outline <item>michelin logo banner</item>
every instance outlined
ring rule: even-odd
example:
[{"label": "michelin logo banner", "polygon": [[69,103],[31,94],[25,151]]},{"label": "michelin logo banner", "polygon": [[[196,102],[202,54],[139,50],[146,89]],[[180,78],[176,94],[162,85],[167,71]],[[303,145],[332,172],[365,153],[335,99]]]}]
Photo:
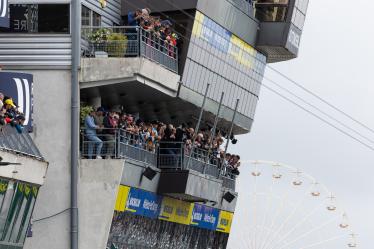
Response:
[{"label": "michelin logo banner", "polygon": [[125,210],[133,213],[134,214],[144,216],[150,218],[158,218],[158,216],[160,212],[162,197],[149,192],[145,191],[139,189],[131,188],[128,195],[126,208]]},{"label": "michelin logo banner", "polygon": [[121,185],[118,190],[117,200],[115,206],[115,211],[122,212],[129,212],[137,215],[155,219],[157,218],[165,221],[194,226],[205,229],[214,230],[225,233],[229,233],[230,232],[233,215],[232,213],[215,208],[196,203],[192,203],[179,200],[172,198],[160,196],[143,190]]},{"label": "michelin logo banner", "polygon": [[19,111],[23,113],[25,117],[25,123],[24,121],[25,130],[32,131],[32,122],[33,100],[32,94],[33,78],[32,74],[21,73],[5,72],[0,72],[0,92],[7,96],[12,97],[13,101],[17,106]]},{"label": "michelin logo banner", "polygon": [[9,24],[8,9],[8,0],[0,0],[0,27],[2,27],[9,28]]}]

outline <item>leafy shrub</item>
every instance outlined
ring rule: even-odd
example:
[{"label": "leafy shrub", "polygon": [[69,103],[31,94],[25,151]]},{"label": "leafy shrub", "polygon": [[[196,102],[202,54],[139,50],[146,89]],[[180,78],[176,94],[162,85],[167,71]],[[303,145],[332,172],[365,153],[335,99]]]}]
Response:
[{"label": "leafy shrub", "polygon": [[93,43],[93,47],[94,46],[96,51],[102,51],[107,52],[109,56],[114,57],[122,57],[125,55],[127,47],[127,38],[124,34],[116,32],[112,32],[110,29],[104,28],[102,28],[95,31],[88,35],[89,41]]}]

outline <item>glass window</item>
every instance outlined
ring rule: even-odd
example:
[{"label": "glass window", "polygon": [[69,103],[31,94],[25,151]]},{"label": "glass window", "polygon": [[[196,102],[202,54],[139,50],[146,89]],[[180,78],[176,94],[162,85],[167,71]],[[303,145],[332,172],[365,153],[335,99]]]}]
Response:
[{"label": "glass window", "polygon": [[282,22],[286,21],[288,6],[288,0],[258,0],[256,4],[256,17],[259,21],[266,22]]},{"label": "glass window", "polygon": [[10,29],[1,29],[5,32],[30,33],[70,33],[70,9],[69,4],[10,4],[9,7],[10,25]]},{"label": "glass window", "polygon": [[304,24],[305,20],[305,16],[300,10],[296,9],[295,8],[293,15],[292,22],[295,26],[301,30],[303,29]]},{"label": "glass window", "polygon": [[97,13],[93,11],[87,7],[83,5],[82,4],[81,13],[81,17],[82,15],[81,21],[81,25],[84,26],[92,26],[96,27],[97,26],[101,26],[101,16]]},{"label": "glass window", "polygon": [[92,12],[92,26],[101,26],[101,16],[97,13],[93,11]]},{"label": "glass window", "polygon": [[81,23],[82,26],[90,26],[90,11],[87,7],[83,6],[82,7]]},{"label": "glass window", "polygon": [[296,6],[303,14],[307,14],[306,13],[308,6],[309,0],[297,0],[295,7]]}]

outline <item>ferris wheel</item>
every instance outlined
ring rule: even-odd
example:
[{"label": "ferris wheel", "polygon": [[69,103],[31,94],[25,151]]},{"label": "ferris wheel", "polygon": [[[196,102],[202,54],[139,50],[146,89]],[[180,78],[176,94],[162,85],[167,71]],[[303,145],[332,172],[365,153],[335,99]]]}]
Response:
[{"label": "ferris wheel", "polygon": [[228,245],[228,249],[328,249],[357,248],[356,236],[349,221],[347,214],[338,202],[336,196],[324,185],[319,182],[313,177],[297,168],[280,163],[267,161],[252,161],[243,167],[239,181],[240,194]]}]

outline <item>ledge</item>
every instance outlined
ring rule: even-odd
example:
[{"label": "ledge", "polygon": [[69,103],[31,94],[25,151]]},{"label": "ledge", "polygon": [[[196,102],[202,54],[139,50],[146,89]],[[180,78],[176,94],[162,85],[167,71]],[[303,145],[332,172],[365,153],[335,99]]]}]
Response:
[{"label": "ledge", "polygon": [[29,156],[25,156],[21,154],[17,154],[0,150],[0,154],[3,159],[3,162],[20,163],[21,165],[0,166],[0,177],[22,181],[39,185],[43,185],[47,171],[48,163]]},{"label": "ledge", "polygon": [[138,57],[132,58],[81,58],[80,85],[81,89],[108,85],[109,84],[113,84],[129,82],[139,82],[148,85],[172,96],[175,96],[178,90],[180,78],[178,74],[172,72],[159,64],[142,57]]}]

